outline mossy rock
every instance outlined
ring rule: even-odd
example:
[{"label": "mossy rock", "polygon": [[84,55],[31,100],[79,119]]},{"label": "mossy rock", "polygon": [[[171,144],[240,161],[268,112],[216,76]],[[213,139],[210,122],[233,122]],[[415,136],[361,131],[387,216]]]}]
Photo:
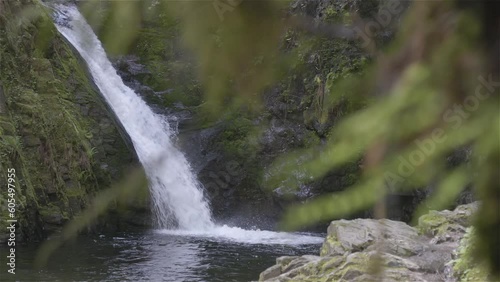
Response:
[{"label": "mossy rock", "polygon": [[[320,256],[342,255],[348,253],[363,251],[369,251],[377,248],[378,244],[383,244],[383,250],[388,253],[405,257],[415,255],[421,252],[423,248],[423,244],[419,241],[417,231],[404,223],[390,220],[357,219],[355,220],[341,220],[333,221],[328,228],[328,234],[321,249]],[[384,230],[384,237],[381,230]]]},{"label": "mossy rock", "polygon": [[49,205],[49,206],[43,208],[39,210],[40,215],[43,222],[50,224],[57,225],[62,225],[68,218],[69,217],[65,216],[59,207],[53,205]]},{"label": "mossy rock", "polygon": [[471,217],[478,207],[478,202],[459,206],[453,211],[446,210],[442,211],[431,211],[418,219],[418,224],[417,228],[421,234],[424,234],[428,236],[441,236],[444,234],[456,231],[463,233],[464,230],[471,225]]},{"label": "mossy rock", "polygon": [[[88,133],[104,120],[113,120],[113,115],[107,110],[103,101],[88,75],[85,66],[62,36],[57,33],[48,10],[38,1],[2,1],[3,7],[0,11],[0,18],[9,24],[0,24],[0,76],[2,113],[0,117],[0,167],[5,171],[9,168],[15,168],[18,187],[17,199],[20,207],[18,213],[20,221],[34,223],[19,226],[19,240],[41,240],[80,211],[79,207],[84,206],[96,191],[109,186],[110,182],[117,179],[134,159],[118,131],[97,132],[101,135],[97,137]],[[94,154],[102,153],[102,146],[91,146],[98,137],[113,145],[116,156],[106,156],[106,161],[113,166],[114,175],[100,170],[101,160],[94,159]],[[91,116],[82,109],[97,109],[96,114]],[[33,16],[19,18],[28,9]],[[5,179],[0,178],[0,186],[6,187]],[[4,211],[0,211],[0,217],[5,217]],[[5,231],[1,229],[0,238]]]},{"label": "mossy rock", "polygon": [[[486,268],[472,256],[475,244],[471,238],[475,237],[471,235],[464,235],[463,228],[470,225],[471,217],[480,204],[476,203],[458,206],[454,211],[432,211],[422,217],[418,227],[425,235],[419,235],[417,229],[402,222],[368,219],[342,220],[333,221],[330,226],[319,256],[286,257],[278,258],[275,265],[267,274],[268,280],[260,279],[263,281],[379,281],[381,276],[377,274],[377,270],[383,269],[383,281],[440,281],[444,272],[451,266],[458,281],[487,281]],[[457,249],[458,241],[464,237],[458,249],[458,256],[452,261],[452,252]],[[436,239],[439,234],[448,239],[441,241]],[[428,235],[436,236],[430,240]]]},{"label": "mossy rock", "polygon": [[443,234],[447,229],[447,225],[450,224],[449,220],[443,215],[437,211],[432,211],[427,214],[420,217],[418,221],[418,227],[421,233],[426,235],[433,236]]},{"label": "mossy rock", "polygon": [[465,235],[461,241],[459,247],[457,251],[457,256],[451,263],[453,271],[453,276],[457,278],[457,281],[492,281],[488,274],[487,268],[484,262],[478,261],[476,257],[476,243],[475,241],[477,237],[474,227],[469,227]]}]

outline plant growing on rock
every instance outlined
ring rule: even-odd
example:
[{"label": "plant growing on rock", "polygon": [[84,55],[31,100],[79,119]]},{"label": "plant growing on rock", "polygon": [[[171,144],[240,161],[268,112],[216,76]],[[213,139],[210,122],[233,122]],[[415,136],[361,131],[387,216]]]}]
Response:
[{"label": "plant growing on rock", "polygon": [[[499,21],[494,11],[500,10],[498,1],[451,1],[414,1],[408,10],[395,40],[385,50],[378,50],[381,37],[370,40],[366,47],[371,55],[371,65],[366,59],[353,66],[343,66],[349,70],[363,68],[362,75],[342,75],[342,70],[335,70],[336,58],[304,57],[303,46],[293,49],[294,43],[283,44],[283,36],[289,29],[345,39],[339,49],[347,47],[358,38],[356,31],[374,25],[375,21],[353,18],[347,24],[315,25],[313,19],[287,14],[287,1],[244,1],[225,12],[223,21],[210,2],[159,2],[154,1],[115,3],[109,22],[120,32],[104,34],[110,49],[128,47],[137,35],[138,24],[151,6],[179,18],[185,42],[192,50],[198,62],[198,73],[205,92],[206,101],[203,105],[215,113],[242,107],[258,111],[261,107],[261,97],[271,84],[279,80],[302,59],[318,60],[338,75],[330,75],[330,71],[311,75],[321,79],[307,81],[319,92],[315,110],[321,115],[347,100],[359,105],[324,133],[324,145],[280,157],[266,182],[273,189],[286,178],[288,185],[298,187],[304,179],[289,177],[298,171],[309,178],[318,179],[339,166],[362,159],[363,172],[359,180],[345,191],[325,195],[303,205],[291,208],[283,221],[286,228],[295,229],[323,220],[329,220],[374,207],[376,217],[384,217],[384,198],[391,193],[405,192],[434,183],[438,187],[422,206],[421,213],[429,208],[438,209],[449,206],[464,187],[472,186],[481,203],[476,222],[478,252],[494,275],[500,276],[500,239],[497,235],[500,228],[498,168],[500,149],[498,138],[500,134],[499,97],[498,33]],[[349,5],[363,16],[382,9],[378,1],[340,1],[331,1],[332,6]],[[446,160],[456,149],[470,146],[473,153],[471,163],[449,167]],[[389,10],[398,11],[398,1],[383,1]],[[338,15],[330,8],[325,17],[344,19],[346,15]],[[34,109],[20,102],[19,107],[27,111]],[[309,5],[301,0],[292,5]],[[28,87],[37,88],[43,82]]]}]

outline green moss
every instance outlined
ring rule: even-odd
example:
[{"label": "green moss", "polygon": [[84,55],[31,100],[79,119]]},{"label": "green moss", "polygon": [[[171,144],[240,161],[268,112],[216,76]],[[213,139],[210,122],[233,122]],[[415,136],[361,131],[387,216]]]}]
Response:
[{"label": "green moss", "polygon": [[226,153],[240,157],[248,156],[250,152],[250,145],[249,135],[252,129],[252,122],[248,119],[244,117],[233,116],[233,117],[228,119],[225,127],[220,136],[224,150]]},{"label": "green moss", "polygon": [[343,277],[349,273],[351,271],[358,270],[362,272],[366,272],[367,267],[370,263],[371,254],[369,253],[358,252],[352,254],[346,259],[346,263],[340,268],[342,268],[341,275]]},{"label": "green moss", "polygon": [[420,233],[432,236],[439,235],[443,234],[447,227],[446,225],[450,224],[449,219],[448,219],[437,211],[430,211],[429,213],[422,216],[418,219],[418,229]]},{"label": "green moss", "polygon": [[[281,82],[282,99],[287,105],[287,112],[284,116],[302,120],[308,129],[313,129],[318,136],[324,137],[329,128],[334,124],[337,119],[359,109],[360,105],[354,101],[350,101],[353,93],[344,93],[338,92],[346,87],[339,87],[338,83],[343,79],[360,75],[369,61],[368,56],[356,42],[343,39],[312,36],[306,33],[296,32],[288,32],[286,38],[287,46],[292,46],[289,51],[297,56],[297,62],[287,72],[282,74],[284,78]],[[349,24],[349,8],[344,5],[335,3],[328,6],[321,11],[322,20]],[[305,142],[305,147],[310,145],[315,146],[317,142],[310,140],[314,142]],[[338,97],[343,97],[340,103]],[[299,98],[299,102],[293,100]]]},{"label": "green moss", "polygon": [[[175,103],[180,102],[187,106],[195,106],[202,103],[202,97],[201,84],[195,76],[196,72],[194,63],[190,55],[185,47],[179,39],[181,35],[180,22],[175,19],[161,9],[154,9],[147,14],[143,20],[134,40],[131,45],[122,55],[131,54],[139,58],[139,63],[144,65],[148,73],[141,74],[134,76],[139,82],[150,87],[157,92],[165,92],[160,95],[149,94],[145,97],[146,101],[164,107],[171,107]],[[106,50],[111,51],[108,45],[116,38],[107,38],[108,29],[114,26],[107,24],[114,15],[114,6],[100,5],[100,12],[103,16],[102,25],[95,26],[96,30],[99,30],[99,36],[103,42]],[[86,15],[92,24],[91,15]]]},{"label": "green moss", "polygon": [[457,258],[451,262],[453,269],[453,273],[456,278],[460,281],[490,281],[488,274],[487,268],[484,264],[477,260],[476,255],[476,233],[474,228],[472,227],[467,229],[466,233],[460,243],[457,253]]},{"label": "green moss", "polygon": [[339,242],[335,240],[336,239],[332,237],[334,236],[328,235],[326,238],[320,251],[320,256],[324,256],[328,255],[330,248],[329,246],[334,246],[339,243]]},{"label": "green moss", "polygon": [[[0,16],[12,22],[23,12],[33,13],[30,17],[21,17],[22,25],[0,25],[0,82],[3,94],[6,98],[7,113],[0,114],[0,165],[5,172],[7,168],[15,168],[17,184],[18,220],[26,222],[41,222],[36,217],[47,218],[54,225],[74,216],[76,211],[70,210],[70,202],[77,203],[73,206],[85,205],[86,197],[102,187],[109,186],[106,182],[98,183],[95,174],[101,171],[95,160],[96,148],[91,145],[93,136],[90,130],[100,127],[96,120],[83,114],[80,105],[99,105],[99,95],[94,89],[79,59],[75,57],[71,49],[57,33],[50,17],[44,7],[36,1],[27,1],[20,5],[15,2],[5,2]],[[34,225],[23,225],[20,231],[24,239],[39,239],[45,235],[42,226]],[[0,178],[0,184],[3,188],[5,179]],[[0,214],[3,219],[6,215],[4,209]]]},{"label": "green moss", "polygon": [[340,265],[343,262],[345,258],[341,256],[335,256],[333,257],[319,266],[321,271],[321,273],[330,273],[335,271]]},{"label": "green moss", "polygon": [[306,131],[306,135],[304,137],[303,142],[303,146],[306,148],[310,148],[316,146],[318,146],[321,142],[321,140],[319,136],[313,131]]},{"label": "green moss", "polygon": [[39,209],[39,213],[41,214],[42,218],[45,218],[53,216],[58,216],[62,214],[60,208],[54,205],[49,205]]}]

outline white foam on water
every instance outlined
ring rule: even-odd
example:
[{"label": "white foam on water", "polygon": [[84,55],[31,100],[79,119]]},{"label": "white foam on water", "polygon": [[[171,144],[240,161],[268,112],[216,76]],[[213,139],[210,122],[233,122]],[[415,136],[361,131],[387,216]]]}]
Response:
[{"label": "white foam on water", "polygon": [[232,242],[250,244],[273,244],[296,245],[318,244],[323,242],[324,238],[320,237],[297,233],[279,232],[260,230],[248,230],[237,227],[232,227],[225,225],[221,226],[217,226],[208,230],[169,230],[165,229],[155,231],[160,234],[179,236],[187,236],[208,238],[212,238],[218,240],[226,240]]}]

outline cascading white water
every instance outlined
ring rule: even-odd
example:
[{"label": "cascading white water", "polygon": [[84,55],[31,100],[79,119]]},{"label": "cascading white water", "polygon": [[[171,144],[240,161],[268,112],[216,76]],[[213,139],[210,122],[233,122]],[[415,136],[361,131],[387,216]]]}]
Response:
[{"label": "cascading white water", "polygon": [[[115,113],[132,140],[134,147],[148,177],[155,215],[160,234],[190,236],[199,236],[207,238],[222,238],[232,241],[254,244],[314,244],[322,242],[321,237],[279,232],[255,230],[245,230],[237,227],[219,226],[213,223],[208,205],[204,198],[199,184],[191,170],[190,166],[183,154],[172,143],[173,134],[167,122],[159,115],[155,114],[139,96],[131,89],[125,85],[108,59],[100,41],[75,6],[55,5],[55,21],[58,30],[77,50],[86,62],[95,83],[104,97]],[[181,230],[167,230],[176,227]]]},{"label": "cascading white water", "polygon": [[115,113],[130,137],[140,161],[143,166],[148,177],[154,210],[158,227],[202,230],[213,227],[210,210],[197,181],[185,157],[172,143],[172,132],[167,122],[159,115],[155,114],[139,96],[131,89],[125,85],[108,59],[100,41],[76,7],[70,6],[58,5],[56,14],[57,30],[75,47],[86,62],[95,83]]}]

